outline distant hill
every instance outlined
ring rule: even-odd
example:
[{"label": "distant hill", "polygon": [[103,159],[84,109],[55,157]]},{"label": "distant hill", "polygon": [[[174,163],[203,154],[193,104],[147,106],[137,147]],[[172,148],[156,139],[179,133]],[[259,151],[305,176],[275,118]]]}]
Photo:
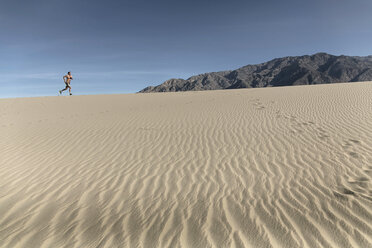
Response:
[{"label": "distant hill", "polygon": [[248,65],[232,71],[211,72],[190,77],[186,80],[182,79],[170,79],[157,86],[149,86],[140,91],[141,93],[150,92],[196,91],[201,90],[234,89],[241,88],[267,87],[282,86],[299,85],[320,84],[346,82],[368,81],[372,81],[372,56],[361,57],[353,56],[336,56],[324,53],[318,53],[313,55],[297,56],[278,58],[261,64],[253,65]]}]

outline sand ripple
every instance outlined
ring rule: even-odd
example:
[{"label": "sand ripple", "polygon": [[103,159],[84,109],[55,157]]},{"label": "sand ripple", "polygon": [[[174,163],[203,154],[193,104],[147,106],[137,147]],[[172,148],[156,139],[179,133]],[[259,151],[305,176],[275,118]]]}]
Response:
[{"label": "sand ripple", "polygon": [[5,99],[0,100],[0,247],[255,247],[372,247],[372,83],[364,83],[198,92]]}]

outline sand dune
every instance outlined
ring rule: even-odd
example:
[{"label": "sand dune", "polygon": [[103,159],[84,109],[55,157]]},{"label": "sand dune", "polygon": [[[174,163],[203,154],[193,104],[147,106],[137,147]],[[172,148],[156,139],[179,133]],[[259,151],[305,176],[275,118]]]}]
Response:
[{"label": "sand dune", "polygon": [[249,247],[372,247],[372,82],[344,84],[196,92],[112,95],[0,99],[0,247]]}]

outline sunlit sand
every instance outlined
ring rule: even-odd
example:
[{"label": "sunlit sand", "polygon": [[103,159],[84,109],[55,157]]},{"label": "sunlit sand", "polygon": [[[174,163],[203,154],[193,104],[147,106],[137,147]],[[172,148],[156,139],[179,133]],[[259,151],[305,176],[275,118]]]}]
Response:
[{"label": "sunlit sand", "polygon": [[372,247],[372,82],[342,84],[196,92],[54,97],[0,99],[0,247],[249,247]]}]

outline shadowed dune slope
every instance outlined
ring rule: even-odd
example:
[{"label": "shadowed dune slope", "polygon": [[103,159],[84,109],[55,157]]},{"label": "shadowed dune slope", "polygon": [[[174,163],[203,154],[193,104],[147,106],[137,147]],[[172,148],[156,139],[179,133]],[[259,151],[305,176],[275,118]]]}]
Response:
[{"label": "shadowed dune slope", "polygon": [[215,91],[169,93],[0,99],[0,247],[251,247],[372,247],[372,82],[361,83]]}]

